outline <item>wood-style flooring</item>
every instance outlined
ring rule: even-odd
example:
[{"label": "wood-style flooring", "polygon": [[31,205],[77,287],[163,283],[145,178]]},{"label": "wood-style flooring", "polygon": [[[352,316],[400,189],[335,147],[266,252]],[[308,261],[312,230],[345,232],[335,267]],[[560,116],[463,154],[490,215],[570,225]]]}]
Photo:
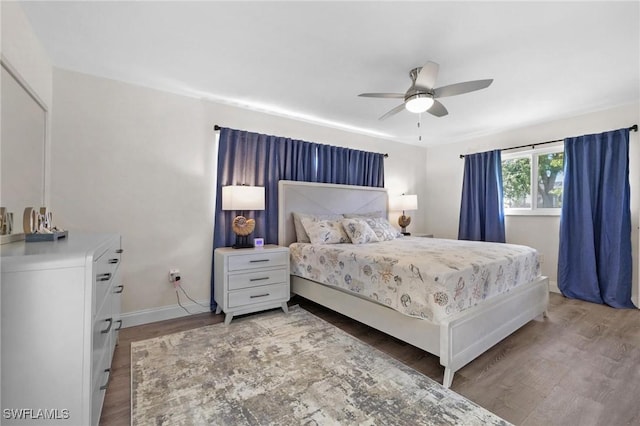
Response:
[{"label": "wood-style flooring", "polygon": [[[455,374],[452,389],[510,422],[519,425],[604,425],[611,426],[640,424],[640,310],[619,310],[603,306],[565,298],[553,292],[550,296],[549,318],[532,321],[459,371]],[[130,421],[130,342],[221,322],[224,316],[207,313],[125,329],[121,332],[112,367],[112,376],[106,395],[100,425],[128,425]],[[302,298],[296,297],[289,303],[298,305],[441,383],[444,370],[436,357]]]}]

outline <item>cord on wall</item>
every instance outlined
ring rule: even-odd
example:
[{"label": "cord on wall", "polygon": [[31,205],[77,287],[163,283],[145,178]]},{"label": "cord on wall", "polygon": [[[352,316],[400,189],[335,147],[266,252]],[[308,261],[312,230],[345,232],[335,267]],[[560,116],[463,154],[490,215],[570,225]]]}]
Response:
[{"label": "cord on wall", "polygon": [[[173,283],[176,293],[177,303],[187,314],[192,315],[209,312],[209,307],[199,303],[189,296],[185,289],[182,287],[179,275]],[[181,290],[187,298],[195,304],[201,307],[207,309],[199,312],[192,312],[187,309],[181,302],[180,297],[178,290]]]}]

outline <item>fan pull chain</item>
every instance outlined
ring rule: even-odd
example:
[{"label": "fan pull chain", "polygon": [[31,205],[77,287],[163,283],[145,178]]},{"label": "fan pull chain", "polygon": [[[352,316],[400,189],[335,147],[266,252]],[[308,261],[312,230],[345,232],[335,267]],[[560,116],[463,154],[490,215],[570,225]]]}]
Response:
[{"label": "fan pull chain", "polygon": [[418,127],[418,141],[420,141],[422,140],[421,131],[421,118],[422,114],[420,112],[418,115],[417,129]]}]

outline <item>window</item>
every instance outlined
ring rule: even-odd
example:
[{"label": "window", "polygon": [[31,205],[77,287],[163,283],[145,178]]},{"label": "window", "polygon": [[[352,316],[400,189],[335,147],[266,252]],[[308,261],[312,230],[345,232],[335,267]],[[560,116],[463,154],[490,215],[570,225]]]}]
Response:
[{"label": "window", "polygon": [[503,194],[505,214],[542,215],[559,215],[562,204],[563,178],[563,145],[558,145],[551,147],[502,155]]}]

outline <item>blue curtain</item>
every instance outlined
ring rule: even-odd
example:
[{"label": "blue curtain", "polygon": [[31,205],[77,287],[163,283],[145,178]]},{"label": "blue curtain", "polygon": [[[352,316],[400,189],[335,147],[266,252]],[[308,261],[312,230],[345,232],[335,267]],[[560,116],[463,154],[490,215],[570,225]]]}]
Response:
[{"label": "blue curtain", "polygon": [[494,150],[488,152],[466,155],[465,162],[458,239],[465,240],[499,242],[505,242],[505,233],[502,186],[501,150]]},{"label": "blue curtain", "polygon": [[357,150],[349,150],[349,155],[347,181],[346,183],[352,185],[380,187],[384,187],[384,167],[383,163],[384,159],[383,155]]},{"label": "blue curtain", "polygon": [[314,181],[326,183],[330,183],[365,186],[384,187],[384,155],[376,153],[357,150],[327,145],[317,144],[317,175]]},{"label": "blue curtain", "polygon": [[[218,147],[217,176],[216,194],[221,194],[222,186],[246,184],[265,187],[265,210],[244,212],[245,216],[256,220],[256,227],[253,235],[263,237],[266,244],[278,244],[278,181],[285,180],[349,184],[384,187],[384,173],[383,154],[353,150],[346,148],[332,146],[226,128],[221,128]],[[236,241],[231,226],[232,222],[238,212],[222,210],[221,196],[216,198],[213,248],[230,246]],[[211,311],[216,309],[213,288],[214,284],[213,267],[212,263],[211,290]]]},{"label": "blue curtain", "polygon": [[558,286],[565,297],[575,298],[619,308],[634,308],[631,301],[632,281],[631,227],[629,170],[629,129],[621,129],[604,133],[565,139],[563,199],[561,214],[558,274]]}]

